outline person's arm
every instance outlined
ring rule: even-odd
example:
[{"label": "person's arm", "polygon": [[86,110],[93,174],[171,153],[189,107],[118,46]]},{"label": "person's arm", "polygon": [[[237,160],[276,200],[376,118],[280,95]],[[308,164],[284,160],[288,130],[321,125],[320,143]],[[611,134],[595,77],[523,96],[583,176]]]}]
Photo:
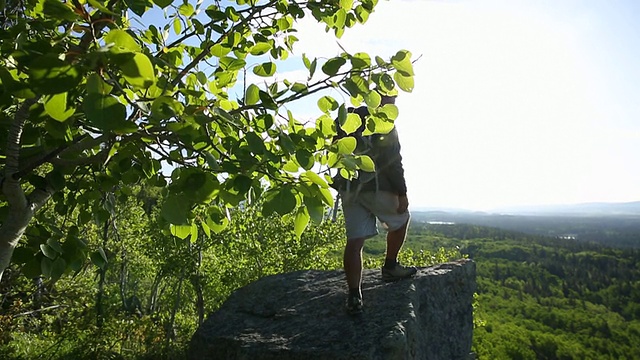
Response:
[{"label": "person's arm", "polygon": [[404,213],[408,211],[408,206],[409,204],[408,199],[406,193],[403,195],[398,195],[399,203],[397,210],[398,213]]}]

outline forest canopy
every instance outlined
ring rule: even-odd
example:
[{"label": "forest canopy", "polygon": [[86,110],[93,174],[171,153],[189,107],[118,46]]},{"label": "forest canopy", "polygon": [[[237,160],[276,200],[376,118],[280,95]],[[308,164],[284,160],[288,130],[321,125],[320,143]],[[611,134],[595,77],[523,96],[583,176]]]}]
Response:
[{"label": "forest canopy", "polygon": [[[366,22],[378,0],[302,1],[235,1],[107,0],[8,0],[2,9],[0,43],[0,279],[27,228],[39,237],[22,245],[20,261],[32,276],[43,275],[56,279],[66,272],[79,270],[89,257],[100,268],[107,260],[106,249],[94,246],[87,252],[81,229],[91,221],[104,227],[115,214],[115,198],[132,196],[138,186],[159,188],[162,204],[157,230],[184,240],[223,231],[230,219],[228,209],[260,200],[262,217],[274,214],[292,217],[298,237],[311,221],[321,222],[326,208],[333,205],[328,168],[337,168],[348,177],[358,168],[373,168],[370,157],[354,155],[354,138],[333,142],[335,117],[347,133],[352,133],[362,120],[346,113],[348,105],[322,92],[331,89],[342,92],[352,105],[367,105],[372,110],[366,124],[369,132],[386,132],[399,113],[395,105],[380,106],[380,95],[413,90],[413,70],[410,51],[400,50],[388,60],[361,52],[318,58],[300,57],[308,75],[305,81],[290,81],[278,75],[284,61],[294,59],[297,22],[305,16],[325,25],[327,32],[339,38],[349,28]],[[287,106],[315,95],[318,117],[313,121],[300,120]],[[56,223],[42,210],[49,202],[64,221]],[[158,14],[151,25],[141,20],[152,11]],[[263,80],[248,84],[247,73]]]}]

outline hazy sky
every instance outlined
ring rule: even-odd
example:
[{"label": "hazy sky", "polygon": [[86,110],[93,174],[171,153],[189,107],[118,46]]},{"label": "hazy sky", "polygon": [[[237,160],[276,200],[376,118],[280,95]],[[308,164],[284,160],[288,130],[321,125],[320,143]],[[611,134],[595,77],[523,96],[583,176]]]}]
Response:
[{"label": "hazy sky", "polygon": [[[366,52],[388,58],[399,49],[409,49],[419,61],[415,63],[416,85],[413,94],[401,94],[397,102],[401,112],[397,122],[412,208],[428,206],[455,207],[478,210],[514,205],[604,202],[640,201],[640,21],[640,1],[532,1],[464,1],[382,0],[366,25],[348,30],[339,43],[350,52]],[[335,39],[325,34],[322,27],[303,21],[295,53],[327,59],[340,52]],[[315,104],[311,102],[304,108],[313,116]]]}]

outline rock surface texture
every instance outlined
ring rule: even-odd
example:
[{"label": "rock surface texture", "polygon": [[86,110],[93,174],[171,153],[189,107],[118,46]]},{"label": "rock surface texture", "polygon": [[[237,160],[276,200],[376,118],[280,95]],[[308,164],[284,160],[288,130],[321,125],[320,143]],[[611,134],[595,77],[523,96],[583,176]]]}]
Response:
[{"label": "rock surface texture", "polygon": [[210,316],[193,336],[188,352],[188,359],[261,360],[374,360],[417,359],[440,360],[468,359],[471,351],[473,325],[472,310],[473,295],[476,288],[474,261],[463,259],[457,261],[420,269],[414,278],[388,283],[382,282],[380,270],[365,270],[363,280],[364,313],[357,316],[349,316],[344,309],[346,294],[346,283],[343,271],[301,271],[265,277],[233,293],[221,308]]}]

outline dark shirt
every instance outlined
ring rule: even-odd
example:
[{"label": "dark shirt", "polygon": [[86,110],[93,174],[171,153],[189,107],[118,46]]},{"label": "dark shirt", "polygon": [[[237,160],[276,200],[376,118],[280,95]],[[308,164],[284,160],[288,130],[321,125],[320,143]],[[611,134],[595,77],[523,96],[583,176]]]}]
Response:
[{"label": "dark shirt", "polygon": [[[400,195],[405,195],[407,191],[402,162],[402,157],[400,153],[401,148],[396,128],[395,127],[387,134],[376,134],[369,136],[371,147],[369,155],[374,161],[376,170],[374,176],[364,176],[361,174],[360,179],[351,180],[350,189],[356,189],[358,186],[360,191],[386,191]],[[357,114],[361,117],[363,125],[357,132],[362,132],[366,123],[366,118],[369,114],[367,107],[360,107],[356,109],[349,107],[349,111]],[[338,137],[344,134],[338,125]]]}]

